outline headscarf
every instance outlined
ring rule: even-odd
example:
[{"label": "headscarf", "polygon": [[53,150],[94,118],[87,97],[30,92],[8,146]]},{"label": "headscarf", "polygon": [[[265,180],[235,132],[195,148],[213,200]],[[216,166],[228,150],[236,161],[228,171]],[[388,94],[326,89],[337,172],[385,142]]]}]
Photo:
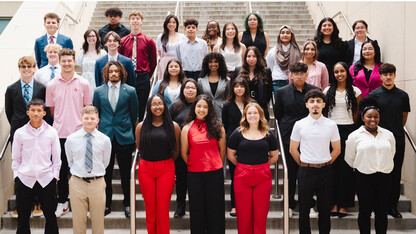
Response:
[{"label": "headscarf", "polygon": [[[301,52],[295,38],[295,35],[291,26],[285,25],[284,25],[279,29],[279,33],[277,37],[276,54],[276,61],[283,73],[287,75],[289,74],[289,66],[292,65],[301,60]],[[290,46],[289,50],[285,52],[282,47],[283,45],[280,39],[280,32],[285,28],[287,28],[291,33],[291,37]]]}]

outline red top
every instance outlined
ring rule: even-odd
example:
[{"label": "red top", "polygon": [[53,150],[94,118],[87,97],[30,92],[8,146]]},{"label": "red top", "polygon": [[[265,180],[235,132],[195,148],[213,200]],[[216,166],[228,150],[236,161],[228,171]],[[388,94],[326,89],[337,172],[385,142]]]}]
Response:
[{"label": "red top", "polygon": [[188,171],[195,172],[203,172],[214,171],[224,167],[219,153],[218,141],[216,139],[208,138],[207,133],[207,126],[205,122],[199,119],[195,119],[188,132],[189,155],[187,163]]}]

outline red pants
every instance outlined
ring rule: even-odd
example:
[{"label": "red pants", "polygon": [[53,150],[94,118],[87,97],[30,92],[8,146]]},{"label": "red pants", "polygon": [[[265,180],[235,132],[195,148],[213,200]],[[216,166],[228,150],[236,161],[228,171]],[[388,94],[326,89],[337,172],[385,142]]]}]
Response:
[{"label": "red pants", "polygon": [[146,161],[141,159],[139,164],[138,177],[140,187],[145,203],[147,232],[150,234],[163,234],[170,233],[169,206],[173,189],[175,182],[175,168],[173,159],[153,162],[154,161]]},{"label": "red pants", "polygon": [[268,163],[257,165],[247,165],[238,163],[235,170],[234,177],[234,186],[236,210],[237,217],[238,233],[241,234],[266,234],[266,224],[270,201],[270,195],[272,187],[272,179],[270,167]]}]

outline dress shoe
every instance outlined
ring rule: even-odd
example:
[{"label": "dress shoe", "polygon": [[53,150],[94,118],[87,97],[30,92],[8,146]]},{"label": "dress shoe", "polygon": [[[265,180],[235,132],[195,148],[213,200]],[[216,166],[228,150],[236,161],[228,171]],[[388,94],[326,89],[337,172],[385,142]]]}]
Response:
[{"label": "dress shoe", "polygon": [[339,214],[338,212],[332,212],[331,210],[330,215],[331,217],[335,217],[340,215]]},{"label": "dress shoe", "polygon": [[344,213],[338,212],[338,218],[343,218],[349,215],[347,214],[349,213]]},{"label": "dress shoe", "polygon": [[111,208],[106,207],[105,210],[104,216],[105,216],[111,213]]},{"label": "dress shoe", "polygon": [[389,208],[387,213],[393,217],[396,218],[400,218],[398,219],[402,218],[402,216],[397,209],[398,208]]},{"label": "dress shoe", "polygon": [[174,217],[177,218],[183,217],[185,214],[185,206],[178,206],[174,214]]},{"label": "dress shoe", "polygon": [[126,206],[124,209],[125,214],[126,218],[129,218],[131,213],[130,210],[130,206]]},{"label": "dress shoe", "polygon": [[230,216],[235,217],[236,217],[236,212],[235,208],[232,208],[230,212]]}]

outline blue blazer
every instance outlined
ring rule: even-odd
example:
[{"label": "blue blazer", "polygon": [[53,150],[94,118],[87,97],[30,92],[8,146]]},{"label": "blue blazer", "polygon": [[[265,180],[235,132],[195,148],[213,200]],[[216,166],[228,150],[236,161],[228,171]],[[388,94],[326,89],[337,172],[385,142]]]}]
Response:
[{"label": "blue blazer", "polygon": [[[136,79],[135,72],[132,61],[131,59],[120,54],[118,54],[117,60],[121,62],[127,72],[127,77],[126,84],[127,84],[133,87],[136,87]],[[95,67],[95,77],[96,87],[98,87],[104,83],[103,80],[103,69],[108,62],[108,54],[96,60]]]},{"label": "blue blazer", "polygon": [[112,141],[115,137],[120,145],[135,144],[134,132],[138,113],[138,100],[135,88],[123,83],[120,86],[119,97],[114,112],[109,102],[108,91],[109,87],[108,84],[101,85],[95,89],[93,99],[93,105],[98,109],[100,121],[98,130],[106,134]]},{"label": "blue blazer", "polygon": [[[167,92],[167,86],[163,92],[166,103],[168,107],[175,101],[178,99],[172,100],[171,100]],[[162,80],[159,80],[155,85],[153,91],[153,95],[156,95],[158,93],[160,85]],[[178,88],[180,89],[181,87],[181,83]],[[178,97],[179,99],[179,96]]]},{"label": "blue blazer", "polygon": [[[35,54],[38,68],[40,69],[48,64],[48,60],[46,54],[46,52],[44,52],[44,48],[48,45],[47,37],[47,33],[45,35],[36,39],[35,44]],[[65,48],[73,49],[73,44],[72,40],[68,37],[58,33],[57,40],[57,44],[61,45],[64,49]]]}]

